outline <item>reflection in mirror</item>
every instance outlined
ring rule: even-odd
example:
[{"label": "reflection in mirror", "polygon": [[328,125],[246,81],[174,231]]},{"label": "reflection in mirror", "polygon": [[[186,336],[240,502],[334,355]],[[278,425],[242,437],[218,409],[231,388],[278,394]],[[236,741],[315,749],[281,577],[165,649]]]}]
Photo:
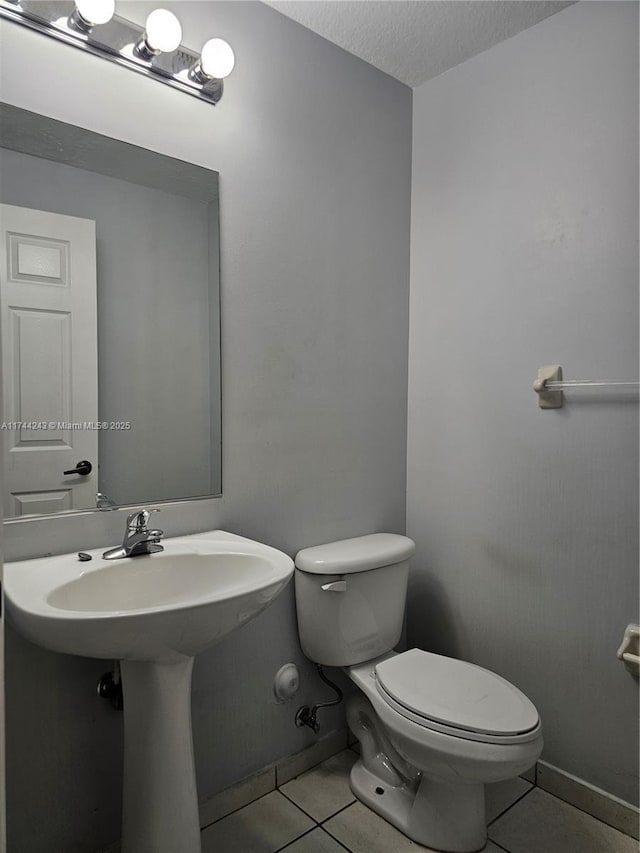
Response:
[{"label": "reflection in mirror", "polygon": [[218,212],[218,173],[0,103],[0,292],[2,319],[3,439],[4,465],[3,502],[5,518],[219,495],[221,491]]}]

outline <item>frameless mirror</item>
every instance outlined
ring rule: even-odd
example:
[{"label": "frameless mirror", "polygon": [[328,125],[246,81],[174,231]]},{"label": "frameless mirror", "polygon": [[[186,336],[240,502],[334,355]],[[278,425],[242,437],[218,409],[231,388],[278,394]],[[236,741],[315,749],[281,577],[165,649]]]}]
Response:
[{"label": "frameless mirror", "polygon": [[2,320],[3,444],[4,462],[3,505],[6,518],[213,496],[221,493],[218,173],[2,103],[0,107],[0,293]]}]

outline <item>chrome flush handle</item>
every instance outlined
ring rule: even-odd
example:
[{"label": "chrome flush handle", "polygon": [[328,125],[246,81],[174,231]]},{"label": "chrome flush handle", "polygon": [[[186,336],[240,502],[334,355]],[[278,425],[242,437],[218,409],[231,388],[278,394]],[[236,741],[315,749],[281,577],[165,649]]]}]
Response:
[{"label": "chrome flush handle", "polygon": [[347,592],[347,583],[345,579],[340,579],[342,580],[327,583],[321,585],[321,589],[326,592]]}]

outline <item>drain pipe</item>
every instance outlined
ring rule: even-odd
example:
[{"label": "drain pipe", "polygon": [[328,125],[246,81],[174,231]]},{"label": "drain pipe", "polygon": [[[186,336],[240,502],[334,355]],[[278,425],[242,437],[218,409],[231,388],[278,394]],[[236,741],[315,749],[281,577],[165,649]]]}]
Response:
[{"label": "drain pipe", "polygon": [[316,669],[321,680],[334,690],[337,695],[335,699],[329,701],[317,703],[311,707],[307,705],[300,707],[296,713],[295,720],[296,726],[301,727],[308,726],[318,735],[321,726],[317,720],[317,712],[322,708],[333,706],[339,704],[343,699],[343,693],[341,689],[326,676],[321,665],[316,663]]}]

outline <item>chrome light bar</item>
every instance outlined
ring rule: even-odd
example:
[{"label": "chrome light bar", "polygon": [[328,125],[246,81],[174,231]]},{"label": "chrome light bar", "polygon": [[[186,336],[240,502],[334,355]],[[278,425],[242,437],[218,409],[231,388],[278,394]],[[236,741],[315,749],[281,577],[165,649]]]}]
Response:
[{"label": "chrome light bar", "polygon": [[200,54],[180,44],[181,28],[176,16],[164,9],[155,9],[147,19],[145,28],[113,14],[115,0],[35,0],[0,0],[0,16],[70,45],[106,59],[215,105],[222,97],[224,85],[222,78],[232,71],[234,60],[233,52],[227,43],[219,39],[210,39]]}]

